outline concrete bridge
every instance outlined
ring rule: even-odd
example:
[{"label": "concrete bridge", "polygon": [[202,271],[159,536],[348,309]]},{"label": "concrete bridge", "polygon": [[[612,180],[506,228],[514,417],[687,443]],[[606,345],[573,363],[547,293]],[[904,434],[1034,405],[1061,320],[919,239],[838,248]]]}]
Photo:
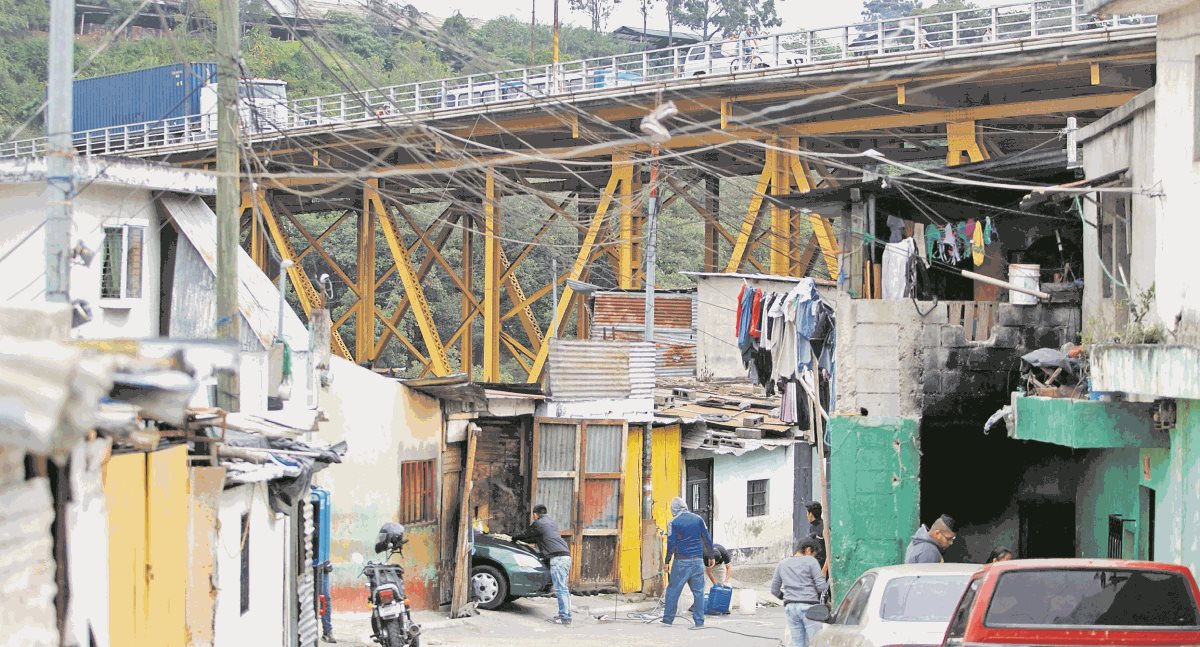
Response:
[{"label": "concrete bridge", "polygon": [[[473,373],[483,381],[498,381],[502,372],[539,380],[548,355],[547,330],[587,332],[587,312],[567,281],[584,279],[603,266],[619,289],[640,287],[649,170],[658,163],[663,206],[682,201],[704,222],[703,271],[862,275],[862,233],[851,216],[805,200],[805,193],[863,179],[863,172],[889,164],[928,167],[981,163],[1054,147],[1070,116],[1081,127],[1154,85],[1155,29],[1152,16],[1091,17],[1082,12],[1080,0],[1049,0],[662,50],[296,100],[265,119],[269,126],[244,134],[243,220],[248,252],[267,271],[277,271],[276,256],[302,261],[288,270],[307,313],[321,300],[311,278],[326,272],[350,295],[333,307],[334,351],[363,363],[377,364],[396,341],[427,374]],[[76,134],[80,154],[138,156],[198,168],[212,168],[216,130],[202,117]],[[578,235],[556,282],[531,287],[522,265],[541,253],[548,233],[564,227]],[[664,140],[654,143],[639,129],[642,118],[668,99],[679,109]],[[722,178],[752,179],[737,222],[721,219]],[[425,292],[433,285],[461,293],[459,313],[434,313]],[[353,227],[359,253],[353,264],[335,259],[327,241]],[[555,284],[563,287],[551,321],[535,316],[531,304],[550,295]],[[0,156],[41,154],[42,141],[0,143]],[[512,237],[508,218],[540,218],[525,237]],[[546,207],[537,215],[507,211],[519,195]],[[441,204],[441,214],[429,221],[412,212],[414,204]],[[404,297],[387,307],[380,296],[402,287]],[[375,258],[380,232],[391,259]],[[301,215],[333,212],[315,220]]]}]

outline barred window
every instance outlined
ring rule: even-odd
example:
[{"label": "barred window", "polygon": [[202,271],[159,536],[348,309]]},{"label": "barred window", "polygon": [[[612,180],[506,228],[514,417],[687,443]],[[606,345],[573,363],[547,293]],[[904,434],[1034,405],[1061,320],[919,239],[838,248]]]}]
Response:
[{"label": "barred window", "polygon": [[764,516],[768,513],[769,480],[763,479],[761,480],[753,480],[747,481],[747,517]]},{"label": "barred window", "polygon": [[103,255],[100,298],[105,299],[142,298],[143,258],[145,228],[137,226],[104,227]]},{"label": "barred window", "polygon": [[416,461],[406,461],[401,463],[401,496],[399,518],[400,523],[414,523],[435,521],[434,498],[435,479],[434,474],[434,459]]}]

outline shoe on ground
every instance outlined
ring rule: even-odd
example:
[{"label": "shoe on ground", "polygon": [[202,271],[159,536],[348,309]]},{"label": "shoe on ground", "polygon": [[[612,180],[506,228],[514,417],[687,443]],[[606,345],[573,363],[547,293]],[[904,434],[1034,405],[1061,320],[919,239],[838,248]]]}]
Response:
[{"label": "shoe on ground", "polygon": [[546,620],[552,624],[565,625],[571,625],[571,619],[567,618],[563,618],[560,616],[555,616]]},{"label": "shoe on ground", "polygon": [[331,634],[326,634],[322,636],[322,641],[328,643],[338,643]]},{"label": "shoe on ground", "polygon": [[705,628],[705,624],[699,624],[689,627],[689,630],[700,630]]}]

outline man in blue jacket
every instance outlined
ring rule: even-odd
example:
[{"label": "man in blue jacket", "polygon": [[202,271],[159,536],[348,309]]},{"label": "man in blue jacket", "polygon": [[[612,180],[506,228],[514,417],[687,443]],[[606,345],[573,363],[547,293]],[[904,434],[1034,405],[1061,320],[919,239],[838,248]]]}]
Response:
[{"label": "man in blue jacket", "polygon": [[705,556],[712,553],[712,538],[702,518],[688,510],[684,500],[678,497],[672,500],[670,508],[674,518],[670,523],[666,559],[671,565],[663,619],[664,625],[671,625],[676,617],[679,597],[685,584],[690,587],[694,600],[692,610],[694,625],[692,629],[703,628],[705,616],[704,594]]}]

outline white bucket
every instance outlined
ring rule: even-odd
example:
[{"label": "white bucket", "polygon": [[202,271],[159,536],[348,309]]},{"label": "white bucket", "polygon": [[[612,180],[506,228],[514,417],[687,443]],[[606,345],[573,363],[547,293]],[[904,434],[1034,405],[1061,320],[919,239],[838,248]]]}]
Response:
[{"label": "white bucket", "polygon": [[[1009,264],[1009,282],[1015,285],[1032,290],[1040,290],[1040,265],[1034,264]],[[1034,305],[1038,303],[1037,297],[1012,290],[1009,290],[1009,303],[1021,305]]]},{"label": "white bucket", "polygon": [[756,612],[756,592],[752,589],[747,588],[738,590],[738,610],[740,614],[747,615],[754,615]]}]

